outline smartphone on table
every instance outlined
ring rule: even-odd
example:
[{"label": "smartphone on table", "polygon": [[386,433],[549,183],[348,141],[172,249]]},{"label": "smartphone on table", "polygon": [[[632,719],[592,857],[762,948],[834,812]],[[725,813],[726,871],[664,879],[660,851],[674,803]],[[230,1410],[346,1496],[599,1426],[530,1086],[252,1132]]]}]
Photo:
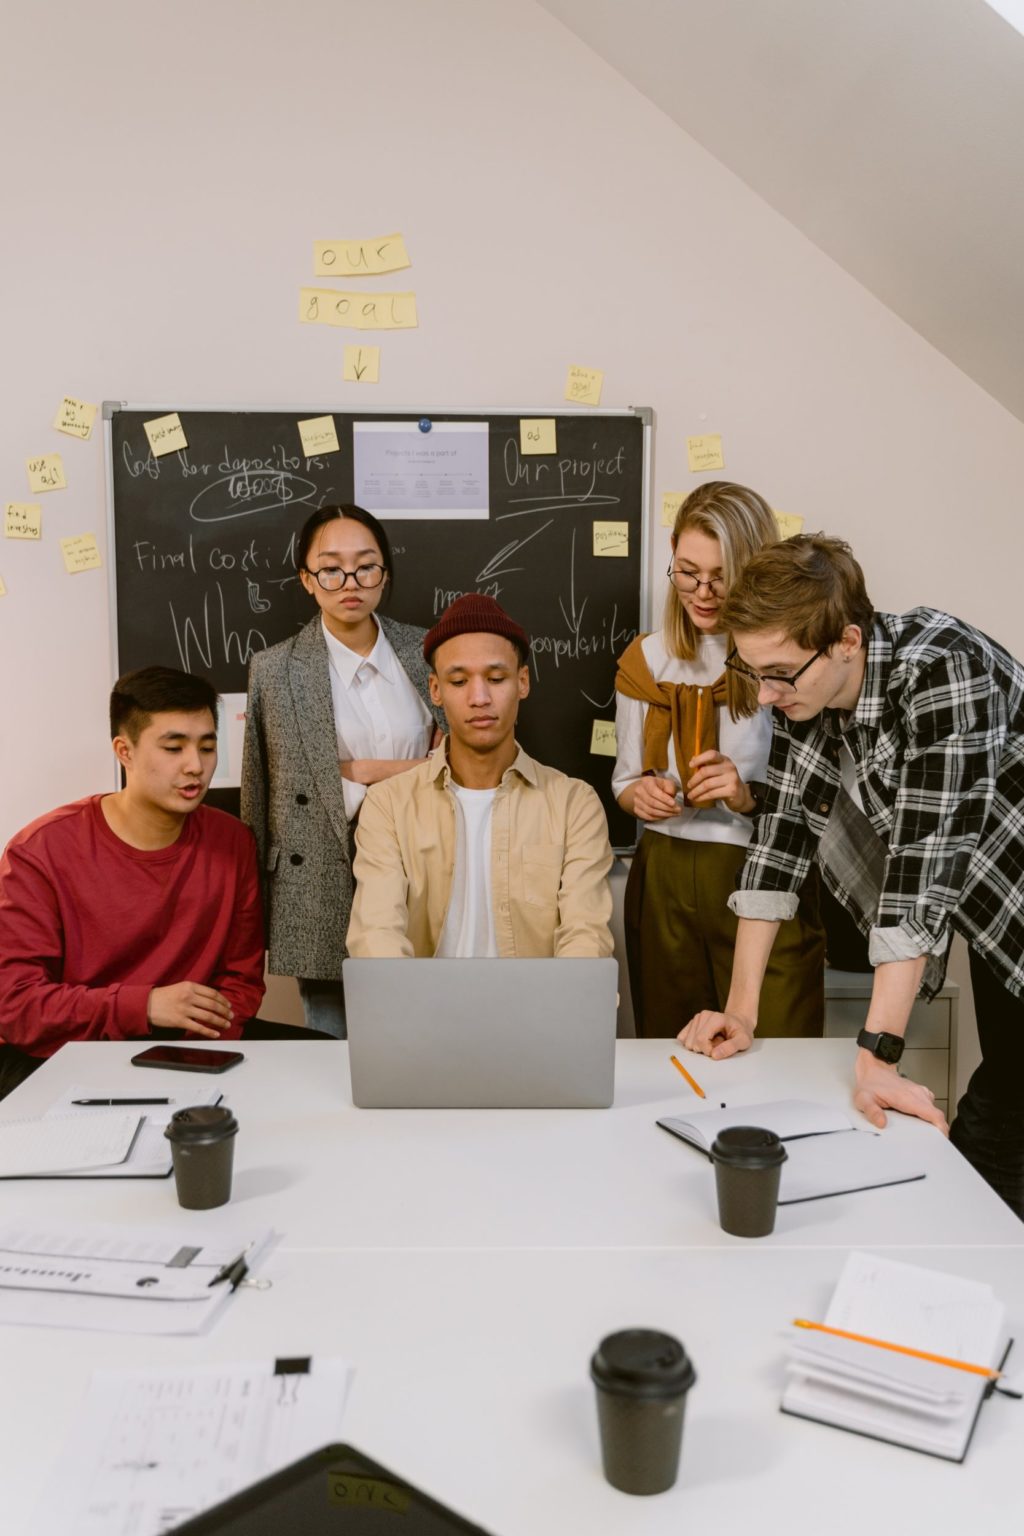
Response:
[{"label": "smartphone on table", "polygon": [[214,1073],[224,1072],[244,1060],[243,1053],[230,1050],[208,1049],[168,1044],[153,1046],[132,1057],[131,1062],[136,1066]]}]

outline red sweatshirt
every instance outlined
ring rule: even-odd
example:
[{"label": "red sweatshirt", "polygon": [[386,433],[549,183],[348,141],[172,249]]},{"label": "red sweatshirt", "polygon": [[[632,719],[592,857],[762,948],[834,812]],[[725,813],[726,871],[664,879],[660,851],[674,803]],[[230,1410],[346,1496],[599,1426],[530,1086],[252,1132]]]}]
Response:
[{"label": "red sweatshirt", "polygon": [[228,814],[202,806],[187,816],[177,842],[156,852],[134,849],[115,835],[104,818],[97,795],[54,810],[15,835],[0,861],[0,1040],[46,1058],[68,1041],[145,1037],[150,989],[189,980],[217,988],[229,999],[235,1017],[224,1038],[238,1038],[242,1022],[256,1014],[264,992],[264,936],[255,844],[249,829]]}]

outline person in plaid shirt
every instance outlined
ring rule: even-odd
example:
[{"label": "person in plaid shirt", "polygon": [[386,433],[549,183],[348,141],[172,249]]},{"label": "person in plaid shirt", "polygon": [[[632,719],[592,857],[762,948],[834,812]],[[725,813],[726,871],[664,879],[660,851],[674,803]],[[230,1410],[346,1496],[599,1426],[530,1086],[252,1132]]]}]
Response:
[{"label": "person in plaid shirt", "polygon": [[757,680],[760,702],[774,705],[774,729],[767,778],[749,851],[730,905],[740,919],[730,993],[723,1013],[699,1012],[678,1035],[684,1046],[720,1059],[750,1046],[756,1027],[761,982],[779,923],[795,913],[798,889],[815,859],[827,885],[868,938],[875,979],[866,1024],[858,1037],[854,1104],[878,1127],[886,1125],[886,1109],[912,1114],[948,1129],[930,1091],[896,1072],[910,1011],[918,993],[930,999],[942,985],[950,939],[959,932],[967,941],[982,1057],[952,1124],[951,1139],[1001,1196],[1024,1218],[1024,666],[975,627],[935,609],[917,608],[899,616],[873,612],[860,567],[845,542],[820,535],[793,538],[756,554],[731,590],[721,615],[737,646],[727,663]]}]

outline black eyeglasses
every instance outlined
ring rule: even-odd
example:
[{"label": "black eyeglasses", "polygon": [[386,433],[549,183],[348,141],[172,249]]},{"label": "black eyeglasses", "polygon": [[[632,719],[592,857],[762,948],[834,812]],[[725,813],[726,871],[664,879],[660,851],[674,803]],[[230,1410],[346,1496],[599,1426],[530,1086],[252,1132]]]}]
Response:
[{"label": "black eyeglasses", "polygon": [[706,587],[710,593],[717,597],[722,597],[726,590],[726,582],[723,578],[703,579],[690,572],[680,570],[671,564],[666,573],[677,590],[689,594],[695,593],[702,587]]},{"label": "black eyeglasses", "polygon": [[818,659],[827,654],[827,648],[820,649],[802,666],[793,675],[762,674],[755,672],[735,660],[738,651],[734,648],[726,659],[725,664],[728,669],[752,682],[758,687],[766,684],[774,688],[782,689],[789,687],[796,690],[800,678]]},{"label": "black eyeglasses", "polygon": [[385,574],[385,569],[382,564],[362,564],[353,571],[346,571],[340,568],[326,566],[314,571],[306,567],[306,572],[316,579],[323,590],[336,591],[344,588],[351,576],[356,586],[367,589],[375,588],[382,584]]}]

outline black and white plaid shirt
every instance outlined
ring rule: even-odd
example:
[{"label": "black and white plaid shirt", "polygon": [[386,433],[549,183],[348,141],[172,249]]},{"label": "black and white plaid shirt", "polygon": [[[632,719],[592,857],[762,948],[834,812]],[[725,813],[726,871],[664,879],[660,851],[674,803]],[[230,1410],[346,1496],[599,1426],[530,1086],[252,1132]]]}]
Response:
[{"label": "black and white plaid shirt", "polygon": [[[943,951],[953,930],[961,933],[1017,995],[1024,995],[1024,666],[977,629],[944,613],[920,607],[900,616],[877,614],[868,646],[865,675],[857,707],[845,725],[838,711],[826,710],[809,721],[791,721],[776,711],[765,799],[731,907],[740,916],[767,920],[795,915],[798,890],[817,856],[826,884],[869,936],[872,965]],[[840,791],[841,740],[852,749],[863,808],[887,850],[878,907],[874,914],[858,913],[850,891],[821,857],[819,844]],[[929,967],[921,991],[930,998],[941,985],[943,967]]]}]

